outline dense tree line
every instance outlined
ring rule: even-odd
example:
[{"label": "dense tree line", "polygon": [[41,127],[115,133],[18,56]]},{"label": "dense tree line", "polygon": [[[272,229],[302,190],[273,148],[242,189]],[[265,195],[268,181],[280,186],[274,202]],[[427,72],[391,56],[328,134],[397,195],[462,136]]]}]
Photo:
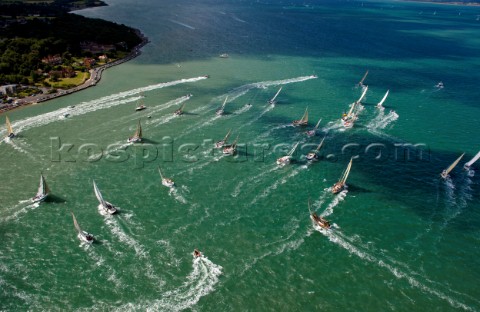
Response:
[{"label": "dense tree line", "polygon": [[[14,23],[4,28],[0,28],[0,84],[25,82],[28,78],[35,80],[38,68],[45,72],[51,70],[50,65],[42,63],[42,58],[59,53],[67,64],[72,57],[81,57],[89,54],[81,51],[80,42],[94,42],[100,44],[116,45],[117,51],[129,51],[142,41],[132,28],[103,20],[88,18],[63,11],[59,13],[54,9],[56,15],[52,18],[38,18],[28,19],[21,23]],[[59,2],[71,0],[56,0]],[[113,58],[117,55],[109,55]]]}]

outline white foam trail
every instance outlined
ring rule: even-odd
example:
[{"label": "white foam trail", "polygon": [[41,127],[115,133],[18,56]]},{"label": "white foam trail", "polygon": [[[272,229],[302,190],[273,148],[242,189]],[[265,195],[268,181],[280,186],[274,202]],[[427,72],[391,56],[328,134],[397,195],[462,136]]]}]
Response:
[{"label": "white foam trail", "polygon": [[178,187],[171,187],[169,191],[169,195],[174,197],[177,201],[183,204],[187,204],[187,201],[179,191],[177,188]]},{"label": "white foam trail", "polygon": [[[193,306],[202,298],[215,290],[215,286],[219,281],[219,277],[222,273],[222,267],[212,262],[207,257],[201,257],[193,260],[193,270],[187,277],[183,285],[176,289],[161,294],[159,299],[148,302],[134,303],[128,303],[120,307],[119,310],[146,311],[183,311]],[[92,308],[99,310],[106,308],[105,304],[100,304]]]},{"label": "white foam trail", "polygon": [[266,197],[270,194],[272,190],[274,190],[280,185],[285,184],[288,180],[297,175],[301,171],[305,169],[303,166],[292,170],[289,174],[276,180],[273,184],[264,189],[262,193],[254,198],[250,204],[251,205],[255,204],[258,200]]},{"label": "white foam trail", "polygon": [[451,305],[456,308],[461,308],[468,311],[475,311],[472,308],[452,298],[438,290],[432,288],[425,285],[410,275],[378,258],[346,241],[341,234],[334,231],[321,231],[322,234],[328,237],[330,241],[342,247],[350,253],[357,256],[362,259],[386,269],[396,277],[399,279],[404,279],[413,287],[415,287],[436,296],[441,299],[446,300]]},{"label": "white foam trail", "polygon": [[[9,221],[13,219],[17,219],[22,215],[27,213],[28,211],[33,210],[39,207],[40,205],[40,203],[32,203],[31,199],[26,201],[22,201],[22,205],[24,203],[29,203],[29,204],[23,207],[21,207],[21,209],[17,210],[11,215],[4,218],[3,221]],[[20,205],[21,204],[14,206],[13,209],[17,209],[20,208]]]},{"label": "white foam trail", "polygon": [[[18,132],[16,133],[40,126],[59,121],[58,117],[68,112],[71,117],[81,115],[99,110],[137,101],[143,97],[141,96],[135,96],[141,93],[185,83],[194,82],[206,79],[208,78],[204,76],[199,77],[182,79],[164,83],[160,83],[126,91],[114,94],[90,101],[81,103],[75,106],[75,108],[63,108],[47,113],[31,117],[14,122],[11,126]],[[0,136],[7,131],[5,130],[1,130]]]},{"label": "white foam trail", "polygon": [[244,23],[245,23],[247,22],[243,20],[232,14],[233,15],[231,15],[234,20]]},{"label": "white foam trail", "polygon": [[394,111],[390,111],[386,116],[383,111],[380,110],[378,115],[372,120],[367,124],[367,128],[371,129],[372,130],[380,129],[384,129],[391,123],[399,118],[399,115]]},{"label": "white foam trail", "polygon": [[142,245],[134,239],[125,233],[119,225],[118,220],[116,220],[114,216],[106,215],[105,218],[105,222],[110,229],[111,233],[120,241],[124,243],[130,247],[135,250],[135,252],[139,257],[144,258],[147,256],[147,253]]},{"label": "white foam trail", "polygon": [[189,25],[184,23],[182,23],[178,21],[174,20],[170,20],[170,22],[183,26],[190,29],[195,30],[195,27]]}]

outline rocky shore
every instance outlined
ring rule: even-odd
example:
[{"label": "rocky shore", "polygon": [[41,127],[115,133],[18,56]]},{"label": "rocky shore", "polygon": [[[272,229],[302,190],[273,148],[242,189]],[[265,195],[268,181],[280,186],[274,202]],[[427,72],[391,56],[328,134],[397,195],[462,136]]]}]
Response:
[{"label": "rocky shore", "polygon": [[0,108],[0,114],[13,109],[28,105],[47,101],[62,96],[68,95],[96,85],[100,81],[103,71],[108,68],[124,63],[136,57],[141,54],[141,48],[149,42],[148,38],[143,35],[137,28],[136,32],[139,37],[142,38],[142,42],[138,45],[125,57],[94,68],[89,70],[90,76],[83,84],[64,90],[60,90],[54,93],[44,93],[49,91],[46,89],[43,93],[23,98],[15,99],[13,103]]}]

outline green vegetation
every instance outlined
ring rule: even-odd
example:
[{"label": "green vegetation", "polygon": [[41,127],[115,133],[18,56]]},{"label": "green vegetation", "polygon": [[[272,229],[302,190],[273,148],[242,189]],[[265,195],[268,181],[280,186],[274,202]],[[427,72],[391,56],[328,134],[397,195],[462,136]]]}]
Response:
[{"label": "green vegetation", "polygon": [[14,83],[44,85],[52,85],[59,88],[71,87],[84,79],[82,73],[93,67],[98,66],[98,62],[105,63],[105,59],[100,60],[98,56],[107,57],[108,62],[123,57],[142,40],[133,28],[98,19],[92,19],[67,12],[73,8],[97,5],[102,5],[101,1],[87,0],[24,1],[11,2],[3,0],[0,5],[0,85]]}]

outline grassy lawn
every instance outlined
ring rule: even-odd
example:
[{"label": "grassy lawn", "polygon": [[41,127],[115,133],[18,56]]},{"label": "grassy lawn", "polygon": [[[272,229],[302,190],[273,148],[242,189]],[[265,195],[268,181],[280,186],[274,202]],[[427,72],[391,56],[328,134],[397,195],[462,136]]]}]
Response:
[{"label": "grassy lawn", "polygon": [[61,79],[57,82],[53,82],[49,79],[45,80],[54,88],[62,88],[60,89],[68,88],[82,84],[84,81],[88,79],[90,74],[88,72],[84,72],[76,71],[76,77],[72,78],[63,78]]}]

